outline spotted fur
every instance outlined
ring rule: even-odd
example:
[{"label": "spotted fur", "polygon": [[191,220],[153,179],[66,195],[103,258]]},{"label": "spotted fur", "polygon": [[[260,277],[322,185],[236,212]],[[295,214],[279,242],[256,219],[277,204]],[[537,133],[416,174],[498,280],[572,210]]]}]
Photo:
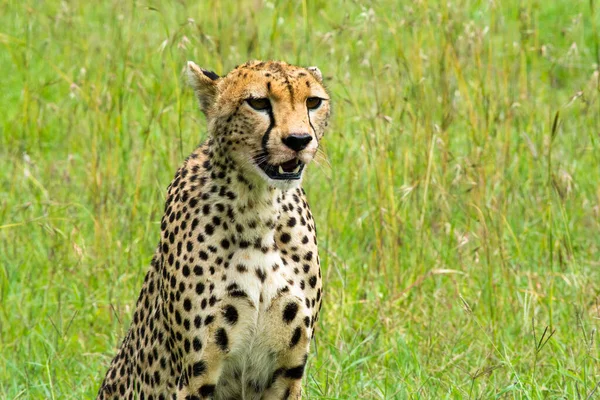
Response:
[{"label": "spotted fur", "polygon": [[139,296],[130,328],[110,366],[98,394],[98,399],[187,400],[212,398],[219,399],[300,399],[301,382],[322,299],[321,276],[315,224],[300,182],[303,171],[293,172],[312,161],[329,119],[329,97],[323,85],[320,71],[316,67],[300,68],[281,62],[252,61],[236,68],[223,78],[190,62],[187,67],[189,81],[208,120],[209,139],[189,156],[177,172],[168,189],[159,243]]}]

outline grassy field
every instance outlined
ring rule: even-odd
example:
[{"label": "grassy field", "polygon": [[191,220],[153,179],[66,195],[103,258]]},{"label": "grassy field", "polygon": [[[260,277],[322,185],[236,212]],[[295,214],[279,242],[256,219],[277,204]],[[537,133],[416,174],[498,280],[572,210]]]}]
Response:
[{"label": "grassy field", "polygon": [[181,76],[186,59],[222,74],[250,58],[281,59],[302,65],[318,65],[326,77],[335,108],[332,127],[324,141],[329,163],[310,166],[305,183],[319,230],[325,283],[325,301],[304,387],[307,399],[476,399],[590,399],[600,397],[600,136],[600,3],[595,0],[530,1],[524,0],[317,1],[131,1],[0,1],[0,399],[93,399],[115,349],[127,328],[138,292],[158,239],[165,191],[178,165],[206,136],[204,120]]}]

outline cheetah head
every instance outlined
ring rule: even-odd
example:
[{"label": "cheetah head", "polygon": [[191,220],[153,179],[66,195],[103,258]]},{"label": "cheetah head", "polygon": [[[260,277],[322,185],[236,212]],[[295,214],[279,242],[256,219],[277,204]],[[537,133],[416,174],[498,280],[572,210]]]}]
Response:
[{"label": "cheetah head", "polygon": [[216,155],[222,159],[229,160],[248,177],[267,182],[270,186],[286,189],[296,186],[301,179],[306,165],[312,161],[328,123],[330,111],[329,96],[323,85],[321,72],[315,67],[304,68],[293,66],[283,62],[272,62],[251,61],[236,68],[225,76],[220,77],[213,72],[202,69],[192,62],[188,62],[187,73],[189,81],[207,118],[209,131],[216,148]]}]

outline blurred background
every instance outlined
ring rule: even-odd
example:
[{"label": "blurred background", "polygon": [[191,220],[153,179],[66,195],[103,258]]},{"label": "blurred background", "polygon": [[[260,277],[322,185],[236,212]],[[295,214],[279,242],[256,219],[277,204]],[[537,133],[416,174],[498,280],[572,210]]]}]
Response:
[{"label": "blurred background", "polygon": [[309,166],[304,184],[318,225],[325,286],[324,304],[304,386],[307,399],[504,398],[592,398],[600,393],[600,356],[597,333],[600,321],[600,3],[596,0],[474,0],[362,1],[358,0],[246,1],[0,1],[0,399],[93,399],[108,365],[128,327],[134,305],[159,236],[165,191],[179,164],[206,136],[205,121],[182,74],[187,59],[221,74],[250,59],[279,59],[304,66],[317,65],[322,70],[334,104],[332,123],[324,143],[327,161]]}]

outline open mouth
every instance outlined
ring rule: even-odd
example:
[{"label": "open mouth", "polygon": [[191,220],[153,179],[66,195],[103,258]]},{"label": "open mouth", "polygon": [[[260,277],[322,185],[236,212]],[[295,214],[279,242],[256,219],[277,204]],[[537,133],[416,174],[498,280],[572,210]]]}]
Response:
[{"label": "open mouth", "polygon": [[267,162],[257,163],[257,164],[267,175],[270,178],[276,180],[295,180],[300,179],[305,164],[297,158],[295,158],[284,163],[278,165],[274,165],[266,163]]}]

